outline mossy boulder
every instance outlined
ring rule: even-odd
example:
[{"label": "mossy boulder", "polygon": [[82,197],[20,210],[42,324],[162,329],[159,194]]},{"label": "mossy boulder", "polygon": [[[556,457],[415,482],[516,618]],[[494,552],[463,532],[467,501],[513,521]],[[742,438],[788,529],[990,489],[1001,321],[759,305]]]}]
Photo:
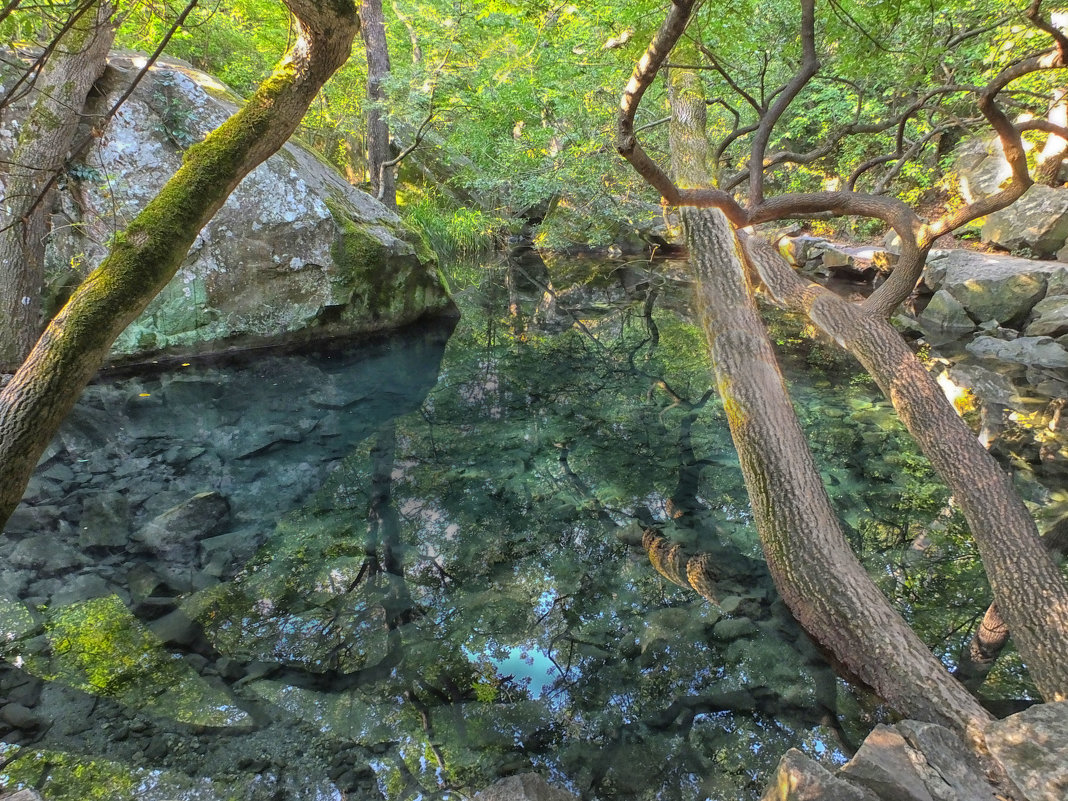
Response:
[{"label": "mossy boulder", "polygon": [[[224,348],[283,343],[392,329],[426,316],[454,311],[437,273],[433,255],[417,235],[405,230],[397,214],[350,185],[343,176],[298,142],[290,142],[243,181],[213,219],[200,233],[174,279],[115,343],[113,357],[127,359],[163,352],[177,355]],[[106,241],[142,208],[181,165],[184,151],[231,115],[241,101],[226,87],[183,62],[161,59],[146,75],[99,140],[91,155],[67,173],[51,245],[50,295],[60,297],[73,267],[84,275],[106,254]],[[87,109],[88,120],[106,111],[127,88],[144,63],[144,55],[113,52],[98,94]]]}]

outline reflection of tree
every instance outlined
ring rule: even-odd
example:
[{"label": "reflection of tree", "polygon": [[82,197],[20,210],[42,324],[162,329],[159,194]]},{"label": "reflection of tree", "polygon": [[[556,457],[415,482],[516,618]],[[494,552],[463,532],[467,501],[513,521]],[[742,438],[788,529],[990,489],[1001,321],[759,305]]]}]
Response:
[{"label": "reflection of tree", "polygon": [[[309,752],[327,752],[331,782],[355,796],[401,799],[482,788],[497,776],[531,768],[556,773],[591,798],[753,797],[773,759],[792,744],[837,752],[835,680],[773,595],[749,525],[742,483],[732,460],[718,402],[708,397],[698,331],[667,309],[670,286],[639,312],[611,298],[607,281],[573,295],[558,291],[555,321],[578,318],[583,324],[550,337],[531,314],[521,332],[509,328],[503,307],[471,308],[450,343],[441,382],[418,411],[389,421],[349,456],[305,509],[282,520],[261,554],[234,580],[173,602],[197,626],[167,647],[209,665],[224,693],[253,719],[241,737],[273,734],[283,721],[309,739]],[[645,528],[687,554],[714,554],[716,606],[662,579],[637,546]],[[828,469],[854,483],[853,447],[827,443]],[[844,727],[854,736],[864,724],[849,720]],[[873,505],[882,494],[855,492]]]}]

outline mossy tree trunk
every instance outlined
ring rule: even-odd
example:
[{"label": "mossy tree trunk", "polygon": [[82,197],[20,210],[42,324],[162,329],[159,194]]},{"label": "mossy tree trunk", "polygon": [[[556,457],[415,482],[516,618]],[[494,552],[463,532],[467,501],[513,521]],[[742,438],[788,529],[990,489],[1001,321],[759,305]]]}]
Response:
[{"label": "mossy tree trunk", "polygon": [[103,362],[115,338],[133,321],[173,276],[196,236],[244,177],[287,141],[324,82],[347,60],[360,25],[353,0],[285,0],[294,17],[296,36],[281,62],[244,107],[186,153],[182,167],[119,236],[107,258],[87,278],[48,327],[9,384],[0,393],[0,527],[4,524],[17,504],[38,459],[81,392]]},{"label": "mossy tree trunk", "polygon": [[[810,636],[827,648],[850,673],[863,681],[903,715],[947,725],[963,733],[974,730],[990,717],[969,693],[953,679],[880,592],[853,553],[836,516],[792,406],[771,345],[753,299],[750,276],[732,225],[720,210],[683,208],[682,214],[697,290],[697,309],[709,343],[713,369],[740,462],[765,556],[779,593]],[[671,144],[676,184],[683,188],[706,184],[705,104],[698,83],[691,73],[673,71],[670,77],[673,117]]]},{"label": "mossy tree trunk", "polygon": [[13,372],[29,353],[40,332],[41,295],[43,290],[45,243],[50,227],[52,187],[70,151],[88,92],[106,67],[106,57],[114,37],[113,4],[99,1],[83,13],[61,38],[32,87],[33,100],[28,116],[22,121],[10,168],[3,181],[3,213],[0,224],[0,372]]}]

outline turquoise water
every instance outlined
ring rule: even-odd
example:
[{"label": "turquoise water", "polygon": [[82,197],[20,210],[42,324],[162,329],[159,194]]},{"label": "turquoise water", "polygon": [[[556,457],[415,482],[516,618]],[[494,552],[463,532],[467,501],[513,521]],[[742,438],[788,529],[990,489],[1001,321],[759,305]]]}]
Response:
[{"label": "turquoise water", "polygon": [[[347,351],[263,357],[225,368],[192,365],[163,375],[113,379],[92,388],[47,458],[5,537],[0,607],[5,659],[0,689],[12,707],[4,718],[3,781],[41,787],[47,798],[229,799],[464,798],[503,775],[534,770],[587,799],[757,799],[768,773],[790,746],[833,762],[879,718],[878,706],[836,680],[782,607],[765,572],[721,407],[711,395],[702,337],[687,316],[687,288],[671,265],[602,268],[592,282],[525,285],[501,267],[469,269],[457,328],[431,327]],[[782,324],[777,329],[798,407],[850,535],[888,591],[905,600],[913,620],[941,636],[950,618],[971,615],[983,604],[966,591],[918,604],[913,580],[940,575],[928,564],[906,563],[917,533],[942,516],[938,546],[956,581],[978,582],[947,520],[945,498],[869,383]],[[689,549],[716,557],[719,606],[661,577],[640,545],[642,528],[651,525]]]}]

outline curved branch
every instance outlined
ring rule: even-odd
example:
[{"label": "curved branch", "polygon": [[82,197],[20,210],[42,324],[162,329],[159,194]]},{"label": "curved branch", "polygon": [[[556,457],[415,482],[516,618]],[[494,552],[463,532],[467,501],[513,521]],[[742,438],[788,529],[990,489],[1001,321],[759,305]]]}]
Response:
[{"label": "curved branch", "polygon": [[678,187],[661,167],[652,160],[640,145],[634,130],[634,118],[642,98],[685,29],[697,0],[674,0],[667,17],[636,66],[621,98],[616,140],[617,150],[651,186],[660,192],[664,203],[671,205],[689,205],[699,207],[721,207],[731,220],[737,224],[745,225],[746,213],[732,196],[721,190],[702,188],[695,189]]},{"label": "curved branch", "polygon": [[766,150],[773,128],[783,113],[818,70],[820,65],[815,51],[815,0],[801,0],[801,33],[803,54],[802,63],[795,75],[762,116],[758,130],[751,146],[749,186],[749,204],[750,208],[761,205],[763,199],[763,169]]}]

